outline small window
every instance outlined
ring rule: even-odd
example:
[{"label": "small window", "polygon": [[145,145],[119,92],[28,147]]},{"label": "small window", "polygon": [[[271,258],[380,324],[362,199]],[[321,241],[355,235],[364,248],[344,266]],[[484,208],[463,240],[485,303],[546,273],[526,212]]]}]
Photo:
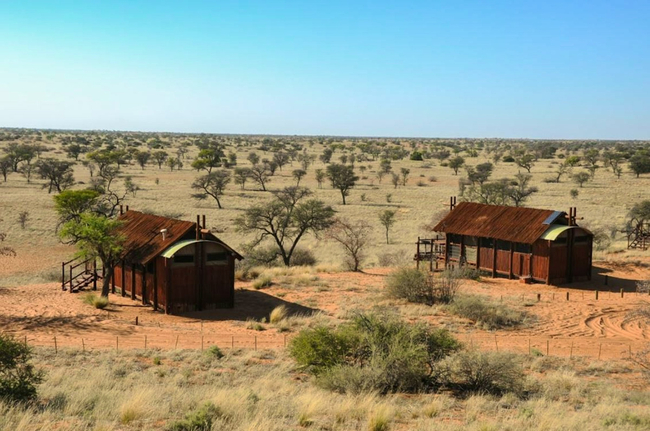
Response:
[{"label": "small window", "polygon": [[480,241],[481,247],[486,248],[493,248],[494,246],[493,239],[489,238],[481,238]]},{"label": "small window", "polygon": [[505,250],[509,251],[511,248],[511,243],[508,241],[497,240],[497,246],[498,250]]},{"label": "small window", "polygon": [[206,260],[208,262],[213,262],[226,261],[227,259],[227,253],[225,252],[214,252],[212,253],[207,253]]},{"label": "small window", "polygon": [[192,255],[175,255],[174,258],[174,263],[193,263],[194,261],[194,256]]},{"label": "small window", "polygon": [[528,254],[532,252],[532,246],[529,244],[519,243],[515,243],[515,252],[520,253],[526,253]]}]

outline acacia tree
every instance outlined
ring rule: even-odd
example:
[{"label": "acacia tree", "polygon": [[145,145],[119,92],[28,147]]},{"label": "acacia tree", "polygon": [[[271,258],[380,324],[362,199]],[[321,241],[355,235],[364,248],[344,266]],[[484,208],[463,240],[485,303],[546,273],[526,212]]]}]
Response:
[{"label": "acacia tree", "polygon": [[151,153],[147,151],[139,151],[135,154],[135,158],[143,171],[145,167],[149,160],[151,156]]},{"label": "acacia tree", "polygon": [[386,243],[389,244],[389,233],[390,229],[396,221],[396,211],[392,210],[385,210],[379,214],[379,218],[380,222],[385,229]]},{"label": "acacia tree", "polygon": [[48,193],[51,193],[53,189],[60,192],[70,187],[74,184],[74,180],[72,167],[75,162],[62,161],[50,158],[48,159],[41,159],[36,164],[36,171],[41,178],[50,181],[44,185],[43,188],[48,188]]},{"label": "acacia tree", "polygon": [[293,177],[296,181],[296,186],[299,186],[299,184],[301,180],[307,173],[305,170],[301,169],[297,169],[292,171],[292,175]]},{"label": "acacia tree", "polygon": [[164,150],[160,150],[152,153],[152,156],[154,160],[157,164],[160,170],[162,166],[165,162],[167,160],[168,156],[167,152],[163,151]]},{"label": "acacia tree", "polygon": [[334,220],[334,210],[321,201],[310,197],[312,193],[309,189],[301,187],[289,187],[274,193],[274,197],[270,202],[254,205],[248,209],[234,221],[238,231],[245,233],[254,233],[256,237],[252,245],[256,246],[268,238],[275,243],[278,253],[287,267],[291,264],[291,258],[300,240],[307,234],[311,232],[315,235],[331,226]]},{"label": "acacia tree", "polygon": [[7,177],[11,169],[12,164],[10,159],[6,156],[2,157],[0,157],[0,172],[2,175],[5,183],[7,181]]},{"label": "acacia tree", "polygon": [[573,175],[572,178],[575,183],[579,185],[580,188],[582,188],[584,184],[590,180],[591,176],[589,173],[585,172],[580,172]]},{"label": "acacia tree", "polygon": [[327,166],[326,173],[331,182],[333,188],[338,189],[341,193],[343,205],[346,205],[346,196],[348,196],[350,188],[354,187],[359,178],[354,172],[353,166],[333,163]]},{"label": "acacia tree", "polygon": [[326,233],[326,236],[330,239],[339,243],[342,247],[347,257],[346,263],[349,269],[356,272],[360,270],[360,267],[366,257],[365,250],[368,244],[370,238],[371,228],[370,224],[363,220],[359,220],[354,222],[344,219],[337,219]]},{"label": "acacia tree", "polygon": [[251,177],[251,172],[250,168],[244,167],[239,167],[234,169],[233,175],[235,184],[241,185],[241,189],[244,190],[246,181]]},{"label": "acacia tree", "polygon": [[457,175],[460,168],[464,165],[465,161],[463,157],[459,156],[455,156],[448,161],[448,165],[453,171],[454,169],[454,174]]},{"label": "acacia tree", "polygon": [[192,183],[192,188],[201,192],[191,195],[195,198],[201,200],[205,199],[209,196],[215,199],[220,210],[221,208],[220,199],[227,185],[231,180],[230,172],[224,169],[218,170],[199,177]]},{"label": "acacia tree", "polygon": [[115,267],[119,262],[123,249],[125,238],[116,232],[123,222],[106,216],[102,213],[102,209],[98,206],[98,194],[87,190],[79,191],[68,191],[54,197],[55,208],[63,225],[58,234],[64,242],[76,245],[78,250],[77,255],[85,259],[99,258],[104,269],[104,277],[102,287],[101,296],[108,297],[110,286]]},{"label": "acacia tree", "polygon": [[[272,175],[271,169],[267,163],[255,163],[249,170],[249,177],[260,185],[263,191],[267,191],[265,184],[269,182]],[[255,154],[254,152],[249,154]]]}]

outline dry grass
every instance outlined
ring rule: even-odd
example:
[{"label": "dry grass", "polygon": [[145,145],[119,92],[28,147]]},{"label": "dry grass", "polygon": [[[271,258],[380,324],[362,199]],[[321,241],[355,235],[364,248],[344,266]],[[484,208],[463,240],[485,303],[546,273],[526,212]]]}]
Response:
[{"label": "dry grass", "polygon": [[455,399],[445,394],[422,394],[405,397],[398,395],[381,396],[376,394],[343,395],[319,389],[296,373],[291,362],[281,351],[230,351],[223,357],[183,350],[163,351],[85,352],[62,350],[56,356],[52,349],[36,348],[35,364],[47,371],[46,381],[40,386],[40,405],[26,409],[0,404],[0,429],[131,430],[163,429],[209,404],[214,405],[211,430],[283,430],[300,429],[363,430],[475,430],[502,429],[587,430],[600,429],[631,430],[646,429],[650,421],[650,394],[612,385],[607,379],[616,377],[619,365],[611,363],[612,370],[596,382],[581,374],[590,363],[572,362],[563,365],[576,368],[571,371],[553,371],[546,375],[531,374],[531,378],[539,379],[540,393],[524,400],[506,395],[502,397],[475,396],[465,399]]}]

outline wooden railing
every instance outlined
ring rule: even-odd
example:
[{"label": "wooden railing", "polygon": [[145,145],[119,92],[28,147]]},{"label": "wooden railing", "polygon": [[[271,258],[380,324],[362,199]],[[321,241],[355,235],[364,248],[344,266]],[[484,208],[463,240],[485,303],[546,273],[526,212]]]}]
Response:
[{"label": "wooden railing", "polygon": [[103,269],[101,276],[98,272],[96,258],[90,258],[82,261],[80,258],[75,258],[66,262],[62,262],[61,285],[63,291],[67,290],[71,293],[92,285],[93,290],[97,290],[97,280],[104,278]]}]

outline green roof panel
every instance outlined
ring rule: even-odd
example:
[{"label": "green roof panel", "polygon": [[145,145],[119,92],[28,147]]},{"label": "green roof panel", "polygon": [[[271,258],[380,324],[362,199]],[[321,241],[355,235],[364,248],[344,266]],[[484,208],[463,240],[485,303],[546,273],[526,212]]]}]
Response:
[{"label": "green roof panel", "polygon": [[167,258],[172,258],[175,254],[177,252],[183,248],[189,245],[202,242],[211,243],[221,245],[219,242],[206,240],[182,240],[176,243],[171,246],[162,252],[160,256]]}]

